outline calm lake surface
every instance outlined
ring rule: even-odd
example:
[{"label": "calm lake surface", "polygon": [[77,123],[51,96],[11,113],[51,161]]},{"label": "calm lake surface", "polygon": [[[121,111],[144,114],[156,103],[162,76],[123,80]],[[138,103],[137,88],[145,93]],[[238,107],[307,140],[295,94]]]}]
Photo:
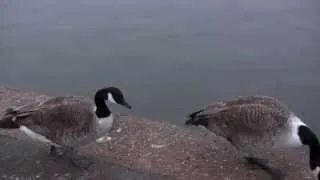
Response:
[{"label": "calm lake surface", "polygon": [[95,89],[113,84],[123,89],[128,101],[135,107],[133,114],[181,125],[185,120],[185,116],[212,101],[233,98],[240,95],[253,94],[262,94],[274,96],[282,100],[302,118],[320,133],[320,116],[319,112],[320,87],[320,2],[316,0],[146,0],[71,0],[61,1],[25,0],[0,0],[0,84],[32,90],[53,95],[73,94],[89,96]]}]

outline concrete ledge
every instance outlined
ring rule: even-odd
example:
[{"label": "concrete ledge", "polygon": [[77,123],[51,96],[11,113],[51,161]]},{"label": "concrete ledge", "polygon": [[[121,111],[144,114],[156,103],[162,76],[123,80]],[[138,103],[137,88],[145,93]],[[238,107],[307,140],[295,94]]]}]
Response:
[{"label": "concrete ledge", "polygon": [[[112,140],[101,144],[92,143],[82,148],[83,152],[95,159],[95,164],[87,170],[81,170],[76,168],[70,167],[68,163],[62,160],[54,161],[50,159],[47,155],[49,147],[29,139],[23,134],[17,131],[0,130],[0,141],[2,145],[0,152],[1,164],[0,179],[118,179],[150,179],[155,180],[159,179],[200,180],[253,180],[257,179],[262,180],[268,180],[271,176],[260,170],[251,171],[246,168],[245,162],[237,152],[228,142],[201,128],[190,128],[180,127],[166,123],[150,120],[144,117],[124,116],[116,116],[120,118],[116,122],[111,134]],[[287,180],[313,179],[308,168],[308,155],[306,147],[298,149],[290,149],[285,152],[263,152],[270,160],[273,165],[278,167],[287,174]],[[7,107],[15,105],[20,105],[38,100],[45,100],[48,96],[41,94],[10,88],[0,87],[0,112],[4,111]]]}]

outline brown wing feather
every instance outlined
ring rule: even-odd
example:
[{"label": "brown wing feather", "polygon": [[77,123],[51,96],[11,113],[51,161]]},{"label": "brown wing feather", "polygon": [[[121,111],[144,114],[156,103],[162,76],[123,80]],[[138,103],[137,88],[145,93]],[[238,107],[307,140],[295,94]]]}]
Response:
[{"label": "brown wing feather", "polygon": [[261,104],[265,105],[269,107],[283,109],[289,110],[288,109],[285,104],[284,104],[277,99],[273,97],[268,96],[256,95],[252,95],[250,96],[240,96],[233,100],[224,101],[216,102],[213,103],[208,105],[205,109],[211,109],[217,111],[220,109],[229,108],[227,107],[237,105],[252,104]]},{"label": "brown wing feather", "polygon": [[[24,109],[22,112],[21,110],[16,112],[16,123],[20,125],[24,125],[35,132],[43,135],[47,138],[53,141],[58,144],[65,145],[63,144],[69,145],[76,142],[82,137],[89,133],[93,130],[93,116],[91,106],[90,104],[84,103],[76,99],[70,99],[68,100],[59,98],[55,98],[48,101],[37,107],[35,111],[30,111],[30,109]],[[19,117],[20,114],[27,114],[27,116]]]},{"label": "brown wing feather", "polygon": [[36,102],[28,104],[22,106],[16,107],[11,107],[5,110],[4,115],[16,115],[20,114],[29,113],[36,111],[40,108],[41,104],[41,102]]},{"label": "brown wing feather", "polygon": [[64,103],[79,103],[84,102],[85,98],[84,97],[76,96],[62,96],[60,97],[55,97],[48,100],[43,103],[42,106],[52,105],[56,105]]},{"label": "brown wing feather", "polygon": [[216,135],[224,137],[238,148],[244,150],[250,150],[254,147],[269,147],[274,145],[277,136],[280,132],[279,130],[287,126],[287,121],[291,113],[291,111],[283,104],[278,100],[274,98],[266,96],[243,96],[233,100],[217,102],[209,105],[205,108],[190,115],[186,124],[201,125],[214,132]]},{"label": "brown wing feather", "polygon": [[279,109],[262,104],[240,104],[238,105],[226,106],[222,109],[212,111],[211,109],[207,109],[197,115],[197,118],[204,119],[208,121],[208,129],[213,128],[211,127],[218,128],[226,135],[234,133],[255,133],[260,134],[269,131],[273,131],[286,125],[286,121],[289,116],[289,112],[282,109]]},{"label": "brown wing feather", "polygon": [[206,107],[189,115],[189,120],[186,121],[186,125],[187,124],[201,125],[208,126],[208,119],[203,117],[205,116],[200,117],[200,115],[217,113],[220,111],[228,111],[231,107],[243,105],[257,104],[258,105],[260,104],[265,106],[269,108],[275,109],[275,111],[288,111],[289,113],[289,110],[285,105],[275,98],[267,96],[257,95],[251,95],[249,96],[240,96],[237,98],[233,100],[221,101],[215,102],[206,106]]}]

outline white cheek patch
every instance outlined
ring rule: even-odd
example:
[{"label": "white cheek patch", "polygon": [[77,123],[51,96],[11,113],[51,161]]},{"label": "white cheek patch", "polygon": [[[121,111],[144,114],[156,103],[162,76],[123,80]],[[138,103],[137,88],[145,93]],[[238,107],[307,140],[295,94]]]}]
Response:
[{"label": "white cheek patch", "polygon": [[108,93],[108,101],[113,102],[111,103],[116,103],[115,99],[114,99],[112,94],[110,93]]}]

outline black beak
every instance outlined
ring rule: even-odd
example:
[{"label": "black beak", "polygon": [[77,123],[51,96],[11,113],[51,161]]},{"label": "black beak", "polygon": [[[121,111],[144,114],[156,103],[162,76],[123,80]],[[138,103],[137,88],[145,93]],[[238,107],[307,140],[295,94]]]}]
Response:
[{"label": "black beak", "polygon": [[127,108],[130,109],[132,109],[132,106],[130,105],[125,101],[123,101],[122,105]]}]

